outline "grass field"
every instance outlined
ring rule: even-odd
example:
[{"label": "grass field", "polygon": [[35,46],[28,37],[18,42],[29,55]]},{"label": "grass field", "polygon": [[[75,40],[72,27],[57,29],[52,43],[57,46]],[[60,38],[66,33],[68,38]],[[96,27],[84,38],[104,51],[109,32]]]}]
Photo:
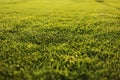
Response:
[{"label": "grass field", "polygon": [[101,2],[98,0],[0,0],[0,80],[120,80],[120,0],[104,0]]}]

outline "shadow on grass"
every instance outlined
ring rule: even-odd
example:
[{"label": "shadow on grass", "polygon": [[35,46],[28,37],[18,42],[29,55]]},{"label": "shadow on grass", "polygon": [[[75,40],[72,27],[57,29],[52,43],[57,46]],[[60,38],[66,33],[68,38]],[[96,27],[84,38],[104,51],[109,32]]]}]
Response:
[{"label": "shadow on grass", "polygon": [[96,2],[100,3],[109,7],[116,8],[114,9],[120,10],[120,7],[117,7],[107,3],[106,4],[104,0],[96,0]]},{"label": "shadow on grass", "polygon": [[96,2],[103,3],[105,1],[103,0],[95,0]]}]

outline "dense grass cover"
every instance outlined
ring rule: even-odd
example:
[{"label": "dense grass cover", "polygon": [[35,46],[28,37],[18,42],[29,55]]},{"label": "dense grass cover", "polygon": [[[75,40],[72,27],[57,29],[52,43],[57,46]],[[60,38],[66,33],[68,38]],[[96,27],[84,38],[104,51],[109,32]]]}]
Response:
[{"label": "dense grass cover", "polygon": [[119,80],[120,78],[120,0],[89,0],[0,0],[0,80]]}]

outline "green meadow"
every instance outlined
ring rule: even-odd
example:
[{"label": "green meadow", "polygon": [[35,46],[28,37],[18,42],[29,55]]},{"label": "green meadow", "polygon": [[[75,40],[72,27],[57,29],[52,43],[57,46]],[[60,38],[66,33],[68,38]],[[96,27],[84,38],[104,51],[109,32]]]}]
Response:
[{"label": "green meadow", "polygon": [[120,0],[0,0],[0,80],[120,80]]}]

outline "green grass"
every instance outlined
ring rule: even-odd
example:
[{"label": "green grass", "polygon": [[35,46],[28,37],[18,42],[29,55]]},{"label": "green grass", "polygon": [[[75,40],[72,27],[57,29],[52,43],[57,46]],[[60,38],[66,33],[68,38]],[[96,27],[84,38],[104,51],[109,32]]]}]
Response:
[{"label": "green grass", "polygon": [[95,2],[98,0],[0,0],[0,80],[119,80],[120,78],[120,0],[104,0],[104,2]]}]

